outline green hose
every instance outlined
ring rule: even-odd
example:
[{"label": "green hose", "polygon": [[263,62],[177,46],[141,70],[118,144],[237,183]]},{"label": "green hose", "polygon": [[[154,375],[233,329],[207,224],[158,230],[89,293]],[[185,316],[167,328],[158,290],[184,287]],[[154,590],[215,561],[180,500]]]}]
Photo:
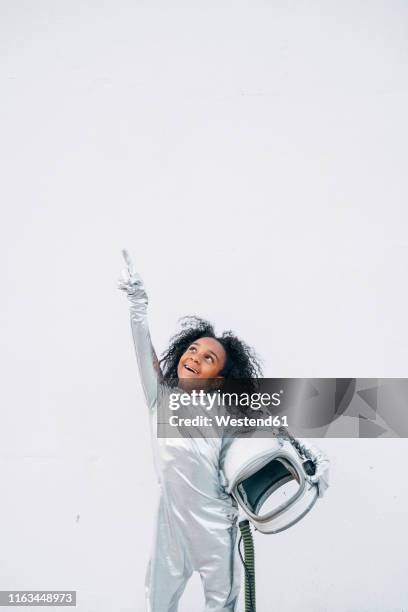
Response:
[{"label": "green hose", "polygon": [[[256,612],[255,587],[255,554],[253,538],[249,522],[248,520],[243,520],[239,522],[239,528],[241,533],[241,537],[239,543],[239,553],[245,569],[245,612]],[[241,540],[244,542],[244,559],[242,555],[240,548]]]}]

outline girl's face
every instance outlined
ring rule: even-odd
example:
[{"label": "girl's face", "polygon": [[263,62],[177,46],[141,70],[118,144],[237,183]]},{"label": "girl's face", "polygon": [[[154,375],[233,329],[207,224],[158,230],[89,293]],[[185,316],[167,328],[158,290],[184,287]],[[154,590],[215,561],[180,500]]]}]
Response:
[{"label": "girl's face", "polygon": [[179,379],[198,379],[224,378],[218,374],[222,371],[226,361],[226,353],[224,348],[221,343],[214,338],[208,337],[202,337],[191,343],[185,352],[181,357],[178,364],[177,373]]}]

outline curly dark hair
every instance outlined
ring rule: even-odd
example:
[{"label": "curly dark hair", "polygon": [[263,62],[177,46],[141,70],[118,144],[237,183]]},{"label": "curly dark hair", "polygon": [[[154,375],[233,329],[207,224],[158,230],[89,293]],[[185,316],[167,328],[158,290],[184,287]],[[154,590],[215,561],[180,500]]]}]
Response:
[{"label": "curly dark hair", "polygon": [[180,319],[181,330],[172,337],[168,348],[162,355],[160,361],[162,368],[164,382],[172,386],[178,383],[177,368],[180,359],[192,342],[203,337],[210,337],[216,339],[223,347],[227,356],[225,365],[219,374],[228,380],[244,379],[248,380],[255,379],[262,376],[261,360],[252,348],[230,331],[224,331],[220,337],[215,334],[214,326],[208,321],[196,316],[186,316]]}]

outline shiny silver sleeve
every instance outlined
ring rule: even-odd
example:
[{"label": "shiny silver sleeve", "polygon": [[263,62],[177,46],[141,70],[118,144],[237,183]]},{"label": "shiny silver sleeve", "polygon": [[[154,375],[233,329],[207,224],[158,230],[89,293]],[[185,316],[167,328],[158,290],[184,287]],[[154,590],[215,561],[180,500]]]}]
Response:
[{"label": "shiny silver sleeve", "polygon": [[147,312],[148,298],[141,277],[135,272],[129,273],[129,269],[124,269],[118,283],[118,288],[126,294],[130,304],[130,316],[131,328],[139,371],[142,385],[144,393],[149,409],[152,410],[157,402],[158,386],[161,379],[161,373],[159,363],[151,341],[150,333],[147,316]]}]

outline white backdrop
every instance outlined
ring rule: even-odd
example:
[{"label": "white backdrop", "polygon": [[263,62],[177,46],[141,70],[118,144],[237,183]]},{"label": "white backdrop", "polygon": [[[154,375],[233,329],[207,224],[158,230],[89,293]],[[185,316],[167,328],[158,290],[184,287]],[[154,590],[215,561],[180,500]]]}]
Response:
[{"label": "white backdrop", "polygon": [[[121,247],[129,248],[149,291],[151,329],[157,352],[162,352],[181,315],[198,314],[215,322],[219,331],[231,328],[259,351],[269,377],[405,377],[408,354],[407,300],[407,45],[408,4],[402,1],[153,1],[1,0],[1,140],[2,387],[0,437],[1,526],[0,589],[77,589],[79,612],[143,611],[143,580],[152,537],[156,493],[146,415],[130,334],[127,301],[116,289]],[[331,488],[309,517],[283,535],[257,537],[258,609],[262,612],[399,612],[408,610],[406,551],[408,497],[404,475],[407,440],[329,440],[318,441],[332,459]],[[194,577],[183,598],[181,612],[200,609],[202,598],[199,580]]]}]

